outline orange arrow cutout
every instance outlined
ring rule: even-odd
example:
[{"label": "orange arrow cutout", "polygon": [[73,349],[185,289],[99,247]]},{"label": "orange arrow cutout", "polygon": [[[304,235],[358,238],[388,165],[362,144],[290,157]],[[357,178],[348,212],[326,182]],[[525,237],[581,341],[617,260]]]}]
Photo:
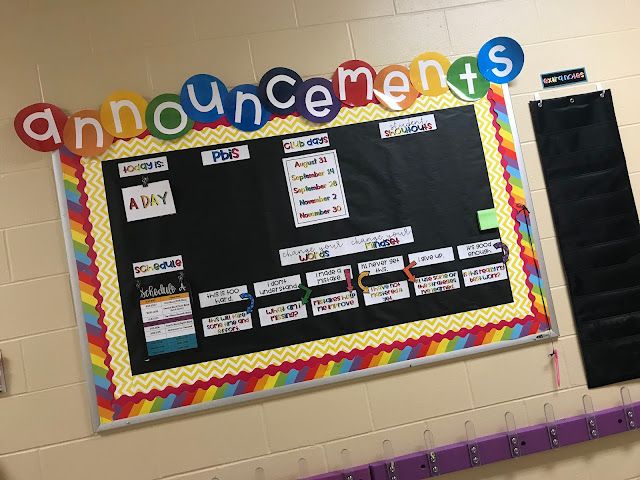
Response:
[{"label": "orange arrow cutout", "polygon": [[410,282],[414,282],[415,281],[415,277],[410,270],[412,268],[416,265],[416,261],[412,261],[408,265],[404,267],[403,271],[407,277]]},{"label": "orange arrow cutout", "polygon": [[367,276],[369,276],[369,272],[367,271],[363,271],[365,272],[360,273],[357,279],[358,286],[359,286],[364,293],[368,293],[369,291],[369,287],[364,285],[362,282],[362,279]]}]

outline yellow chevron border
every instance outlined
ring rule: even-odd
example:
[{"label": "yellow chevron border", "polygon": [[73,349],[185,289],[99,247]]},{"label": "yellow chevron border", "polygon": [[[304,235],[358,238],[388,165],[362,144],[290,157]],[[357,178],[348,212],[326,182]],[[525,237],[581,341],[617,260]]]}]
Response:
[{"label": "yellow chevron border", "polygon": [[231,127],[220,126],[191,132],[175,142],[167,142],[148,136],[142,139],[119,140],[100,157],[82,159],[92,230],[95,241],[96,260],[107,330],[108,350],[112,358],[111,365],[116,397],[193,383],[284,363],[375,346],[444,333],[528,315],[531,311],[531,302],[527,295],[526,278],[508,201],[508,195],[493,125],[489,101],[485,98],[474,105],[502,239],[511,252],[508,269],[514,299],[513,303],[362,332],[181,367],[133,376],[131,370],[107,207],[101,162],[110,160],[293,133],[303,132],[448,108],[469,105],[448,93],[437,97],[420,97],[408,110],[401,112],[390,112],[375,104],[354,108],[344,108],[332,122],[323,125],[313,124],[300,117],[275,118],[257,132],[243,132]]}]

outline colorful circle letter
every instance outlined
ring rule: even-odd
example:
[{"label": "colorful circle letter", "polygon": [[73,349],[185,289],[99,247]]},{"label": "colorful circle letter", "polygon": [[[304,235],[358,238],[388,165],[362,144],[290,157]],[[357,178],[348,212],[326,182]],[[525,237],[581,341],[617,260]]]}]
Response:
[{"label": "colorful circle letter", "polygon": [[260,99],[267,107],[272,112],[279,115],[286,115],[295,111],[295,93],[298,87],[302,82],[302,78],[294,71],[290,69],[282,67],[276,67],[266,72],[261,79],[258,88],[258,94]]},{"label": "colorful circle letter", "polygon": [[466,101],[475,101],[484,97],[488,91],[490,85],[489,81],[480,74],[477,63],[477,58],[470,56],[458,58],[450,67],[447,74],[447,79],[449,87],[453,94],[459,98]]},{"label": "colorful circle letter", "polygon": [[386,108],[393,111],[401,111],[406,109],[413,104],[418,95],[417,91],[411,84],[408,69],[401,65],[391,65],[382,69],[377,75],[374,81],[374,92],[380,103]]},{"label": "colorful circle letter", "polygon": [[50,152],[59,148],[63,144],[62,133],[67,120],[67,115],[58,107],[49,103],[37,103],[26,107],[19,111],[14,120],[14,127],[17,134],[24,144],[33,149],[42,152]]},{"label": "colorful circle letter", "polygon": [[107,132],[117,138],[132,138],[138,136],[146,130],[145,113],[147,106],[147,101],[140,95],[134,92],[126,91],[121,90],[114,92],[106,98],[100,109],[100,119],[103,126]]},{"label": "colorful circle letter", "polygon": [[100,115],[98,111],[94,110],[82,110],[70,116],[65,126],[63,134],[64,144],[68,150],[77,155],[88,157],[100,155],[109,148],[113,141],[113,136],[104,129],[100,122]]},{"label": "colorful circle letter", "polygon": [[366,62],[359,60],[349,60],[339,65],[332,77],[333,90],[336,96],[345,104],[351,106],[363,106],[375,101],[377,101],[374,95],[374,80],[376,76],[376,72],[374,68]]},{"label": "colorful circle letter", "polygon": [[414,88],[424,95],[429,96],[438,96],[448,91],[446,75],[451,62],[444,56],[435,52],[424,52],[413,59],[410,66],[410,78]]},{"label": "colorful circle letter", "polygon": [[265,107],[260,100],[258,96],[258,90],[256,86],[247,84],[243,84],[232,89],[224,102],[224,109],[231,124],[241,131],[254,131],[259,129],[266,124],[272,114]]},{"label": "colorful circle letter", "polygon": [[191,77],[183,84],[180,95],[181,104],[188,117],[198,122],[205,123],[209,123],[214,122],[225,114],[223,106],[227,93],[227,89],[223,82],[213,76],[206,74],[198,74]]},{"label": "colorful circle letter", "polygon": [[330,121],[337,116],[341,107],[341,101],[333,95],[332,84],[329,80],[322,78],[311,78],[302,83],[296,94],[296,109],[302,116],[314,123],[325,123]]},{"label": "colorful circle letter", "polygon": [[497,37],[490,40],[483,45],[478,54],[478,65],[480,73],[488,80],[493,83],[502,84],[508,83],[517,77],[523,68],[524,62],[524,53],[522,48],[518,42],[508,37]]},{"label": "colorful circle letter", "polygon": [[150,133],[155,137],[164,140],[171,140],[181,137],[190,131],[194,123],[187,115],[184,111],[180,103],[180,99],[179,95],[167,93],[155,97],[149,104],[146,111],[146,122]]}]

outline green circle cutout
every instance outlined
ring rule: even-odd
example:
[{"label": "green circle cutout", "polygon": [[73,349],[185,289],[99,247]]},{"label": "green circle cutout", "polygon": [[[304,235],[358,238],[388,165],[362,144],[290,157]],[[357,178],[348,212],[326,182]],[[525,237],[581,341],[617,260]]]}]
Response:
[{"label": "green circle cutout", "polygon": [[[167,93],[159,95],[149,102],[145,116],[147,128],[154,137],[164,140],[171,140],[182,137],[193,128],[194,121],[187,116],[180,103],[180,97],[176,94]],[[159,114],[155,113],[160,109]]]},{"label": "green circle cutout", "polygon": [[491,83],[480,73],[477,62],[477,58],[473,56],[466,56],[458,59],[450,65],[447,75],[447,82],[452,93],[464,101],[475,101],[484,97],[487,93]]}]

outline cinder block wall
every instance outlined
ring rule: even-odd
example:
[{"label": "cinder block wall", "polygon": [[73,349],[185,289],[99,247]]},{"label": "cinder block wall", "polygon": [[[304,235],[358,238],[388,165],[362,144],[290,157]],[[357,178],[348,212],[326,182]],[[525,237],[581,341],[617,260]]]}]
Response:
[{"label": "cinder block wall", "polygon": [[[187,3],[164,0],[0,0],[0,345],[8,375],[9,394],[0,395],[0,480],[154,480],[252,480],[256,468],[263,467],[268,479],[296,479],[298,458],[306,457],[311,474],[341,468],[341,451],[347,447],[354,464],[382,459],[382,440],[390,439],[397,454],[423,448],[423,432],[428,426],[439,445],[464,439],[464,420],[474,420],[478,436],[503,430],[505,410],[513,412],[519,427],[543,421],[543,403],[552,402],[558,417],[581,413],[581,396],[587,392],[527,105],[540,84],[538,73],[585,65],[591,82],[601,82],[612,90],[632,181],[640,202],[640,0],[291,0],[195,0]],[[44,99],[70,111],[96,107],[114,88],[132,89],[150,98],[159,93],[176,92],[189,75],[208,71],[230,85],[257,81],[270,66],[291,66],[303,76],[329,75],[341,61],[357,56],[377,67],[408,62],[421,51],[433,50],[452,56],[475,54],[484,41],[501,33],[513,36],[526,46],[526,68],[511,89],[560,328],[561,389],[555,389],[549,343],[339,385],[98,436],[91,431],[50,157],[24,148],[13,132],[12,118],[21,107]],[[638,432],[488,467],[448,478],[533,479],[640,479],[640,436]],[[618,386],[591,391],[597,409],[619,404]],[[592,84],[550,92],[557,95],[594,90]],[[640,401],[640,382],[629,383],[634,399]]]}]

